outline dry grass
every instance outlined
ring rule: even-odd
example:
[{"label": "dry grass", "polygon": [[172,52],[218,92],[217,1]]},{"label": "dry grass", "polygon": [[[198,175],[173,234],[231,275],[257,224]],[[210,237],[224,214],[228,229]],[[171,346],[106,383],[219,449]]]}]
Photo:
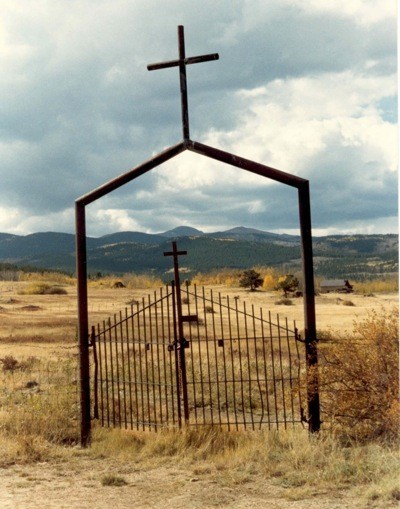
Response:
[{"label": "dry grass", "polygon": [[[0,327],[0,357],[13,356],[22,367],[29,357],[36,358],[26,367],[0,373],[0,467],[11,469],[13,465],[46,463],[56,469],[61,463],[65,469],[80,471],[85,458],[89,460],[88,471],[96,472],[98,483],[93,489],[98,491],[107,474],[111,480],[105,480],[104,489],[129,489],[110,484],[127,480],[135,469],[146,473],[143,486],[149,491],[153,489],[151,472],[171,471],[171,465],[188,473],[189,478],[210,484],[207,493],[217,493],[209,507],[228,505],[225,489],[229,488],[236,496],[248,486],[259,486],[259,497],[265,497],[266,485],[271,492],[278,486],[288,505],[293,500],[316,499],[315,507],[319,507],[318,500],[330,493],[333,504],[339,489],[349,493],[360,507],[395,507],[400,497],[397,476],[400,466],[397,446],[382,427],[380,437],[361,442],[346,435],[323,431],[320,437],[309,437],[306,430],[270,432],[240,432],[222,433],[217,429],[188,430],[183,432],[145,433],[95,428],[92,448],[79,456],[77,450],[65,445],[76,442],[78,435],[76,369],[76,295],[73,286],[68,288],[68,295],[19,295],[18,291],[29,282],[0,282],[2,315]],[[348,363],[359,366],[360,362],[378,376],[382,369],[372,370],[378,353],[382,353],[382,330],[389,329],[387,310],[397,303],[397,295],[388,293],[370,297],[354,294],[350,297],[356,306],[337,306],[335,295],[317,296],[317,325],[326,337],[323,348],[341,336],[349,338],[355,321],[370,320],[356,331],[359,339],[368,333],[378,338],[366,362],[361,357],[356,361],[349,347]],[[140,301],[147,291],[140,287],[119,289],[91,286],[89,290],[90,323],[94,323],[125,307],[128,301]],[[283,306],[275,305],[277,293],[262,291],[250,293],[240,288],[219,286],[213,290],[229,296],[233,303],[236,298],[281,314]],[[283,313],[296,319],[301,329],[303,310],[303,299],[293,299],[293,305]],[[371,378],[372,395],[382,399],[382,380]],[[385,420],[395,416],[394,407],[387,407]],[[24,306],[39,306],[38,311],[21,311]],[[38,386],[27,387],[28,381],[38,381]],[[164,481],[167,491],[171,478],[166,475]],[[104,472],[112,464],[116,472]],[[164,492],[161,501],[171,494]],[[174,490],[180,491],[180,485],[174,485]],[[370,315],[372,309],[382,310]],[[265,499],[258,507],[269,503]]]},{"label": "dry grass", "polygon": [[368,440],[383,436],[396,438],[399,428],[399,378],[398,307],[391,310],[371,312],[366,319],[355,324],[352,336],[340,335],[320,350],[322,361],[320,370],[323,407],[325,420],[329,420],[331,427],[338,432],[359,440]]},{"label": "dry grass", "polygon": [[306,490],[337,490],[353,488],[372,484],[375,486],[365,493],[367,499],[378,499],[386,503],[395,501],[399,493],[396,487],[396,474],[400,465],[396,449],[393,445],[382,443],[342,445],[331,435],[323,435],[311,438],[305,430],[273,432],[237,432],[225,433],[215,428],[204,428],[197,430],[151,434],[96,429],[92,450],[93,454],[118,459],[123,462],[132,461],[145,467],[166,464],[184,465],[197,476],[211,478],[219,484],[232,487],[249,482],[256,476],[260,476],[290,490],[290,498],[301,498]]}]

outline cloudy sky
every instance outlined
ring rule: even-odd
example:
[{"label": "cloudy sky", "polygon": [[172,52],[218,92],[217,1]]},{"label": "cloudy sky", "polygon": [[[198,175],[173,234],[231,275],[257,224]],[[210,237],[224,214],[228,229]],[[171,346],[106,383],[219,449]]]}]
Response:
[{"label": "cloudy sky", "polygon": [[[147,72],[146,64],[177,58],[177,25],[185,25],[186,56],[218,52],[221,60],[188,66],[189,111],[191,138],[310,180],[314,234],[397,232],[397,161],[396,0],[201,0],[2,0],[0,4],[0,231],[21,234],[43,231],[74,232],[74,200],[182,139],[178,68]],[[184,224],[212,232],[240,225],[270,231],[294,233],[298,227],[297,198],[295,190],[187,152],[88,207],[88,235],[98,236],[116,231],[135,230],[156,233]]]}]

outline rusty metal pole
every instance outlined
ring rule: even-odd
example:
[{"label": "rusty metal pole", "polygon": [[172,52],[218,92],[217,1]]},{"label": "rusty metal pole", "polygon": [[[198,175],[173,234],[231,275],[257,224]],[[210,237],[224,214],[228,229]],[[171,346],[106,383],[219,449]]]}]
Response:
[{"label": "rusty metal pole", "polygon": [[312,239],[311,226],[311,209],[310,202],[309,181],[304,181],[298,189],[301,238],[301,248],[303,272],[304,315],[305,327],[305,338],[307,381],[308,421],[310,432],[318,432],[321,424],[320,417],[319,383],[317,342],[316,331],[315,294],[314,281]]},{"label": "rusty metal pole", "polygon": [[86,240],[85,206],[77,201],[75,204],[76,222],[76,262],[77,284],[78,308],[78,328],[80,379],[81,431],[81,445],[85,447],[90,444],[91,435],[90,392],[89,344],[88,321],[87,277]]},{"label": "rusty metal pole", "polygon": [[176,241],[172,241],[172,252],[164,252],[164,256],[173,256],[174,274],[174,286],[176,297],[177,318],[178,332],[178,341],[180,365],[181,382],[185,422],[189,422],[189,412],[188,397],[187,384],[186,361],[185,356],[186,340],[184,337],[183,323],[182,308],[181,292],[178,257],[180,255],[186,255],[188,251],[178,251]]},{"label": "rusty metal pole", "polygon": [[178,28],[179,61],[180,84],[181,104],[182,121],[183,137],[184,140],[188,140],[190,136],[189,130],[188,104],[186,71],[185,54],[184,27],[180,25]]}]

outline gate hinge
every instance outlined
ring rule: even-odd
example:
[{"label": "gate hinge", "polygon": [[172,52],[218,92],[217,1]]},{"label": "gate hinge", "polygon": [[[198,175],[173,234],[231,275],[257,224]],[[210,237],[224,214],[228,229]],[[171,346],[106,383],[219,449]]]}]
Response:
[{"label": "gate hinge", "polygon": [[180,342],[177,340],[176,340],[172,343],[168,345],[168,351],[179,350],[183,347],[184,348],[189,348],[190,346],[190,342],[184,338],[182,338]]}]

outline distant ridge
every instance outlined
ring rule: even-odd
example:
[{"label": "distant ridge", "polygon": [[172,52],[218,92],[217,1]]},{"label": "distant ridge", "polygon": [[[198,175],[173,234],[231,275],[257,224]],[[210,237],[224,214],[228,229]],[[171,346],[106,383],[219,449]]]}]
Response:
[{"label": "distant ridge", "polygon": [[235,227],[227,230],[224,232],[227,234],[231,233],[234,234],[262,234],[275,235],[279,236],[277,234],[273,234],[257,229],[240,226],[239,227]]},{"label": "distant ridge", "polygon": [[[224,268],[240,270],[254,266],[271,266],[278,267],[286,272],[296,272],[301,268],[300,239],[297,235],[279,234],[239,226],[225,231],[209,233],[187,226],[181,226],[156,235],[135,231],[116,232],[96,238],[87,237],[88,272],[118,273],[131,272],[142,273],[149,272],[163,276],[170,268],[170,260],[163,257],[163,251],[170,250],[171,240],[178,239],[179,248],[188,252],[187,256],[182,257],[181,264],[189,275]],[[328,278],[345,278],[369,277],[398,272],[398,236],[394,234],[380,235],[351,235],[347,234],[313,238],[315,273]],[[56,269],[71,272],[75,272],[75,236],[71,234],[52,232],[41,232],[23,236],[4,233],[0,233],[0,263],[9,263],[19,266],[29,266],[46,269]]]},{"label": "distant ridge", "polygon": [[204,232],[195,228],[186,226],[180,226],[171,230],[158,234],[160,236],[168,238],[176,238],[186,236],[197,236],[202,235],[205,233]]}]

